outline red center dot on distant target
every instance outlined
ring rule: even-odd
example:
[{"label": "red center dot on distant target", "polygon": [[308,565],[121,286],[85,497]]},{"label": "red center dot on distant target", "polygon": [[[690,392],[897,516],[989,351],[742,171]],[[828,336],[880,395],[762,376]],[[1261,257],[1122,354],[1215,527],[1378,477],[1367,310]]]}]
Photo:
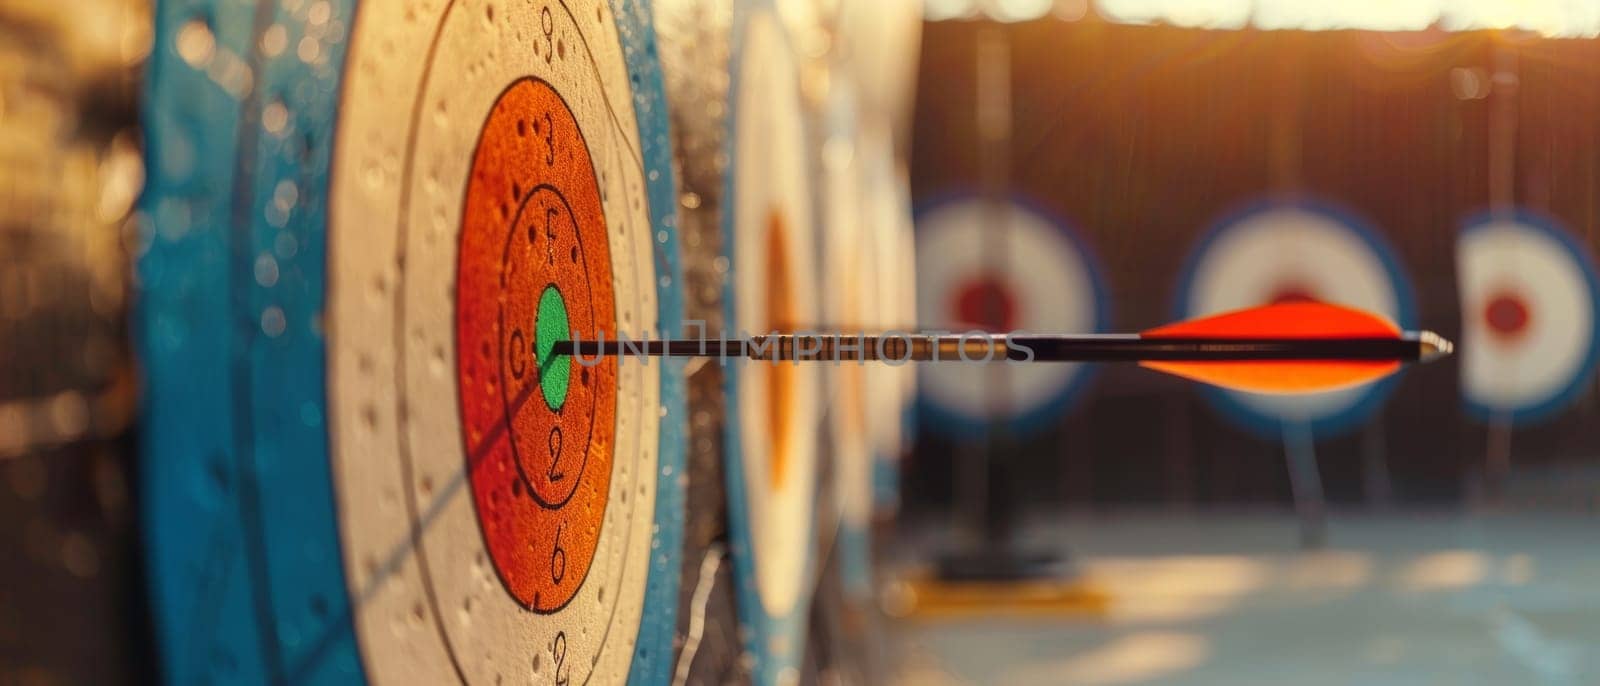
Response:
[{"label": "red center dot on distant target", "polygon": [[1525,300],[1520,294],[1509,291],[1501,291],[1494,294],[1488,301],[1484,309],[1484,317],[1490,332],[1494,337],[1501,339],[1515,339],[1526,332],[1530,318],[1530,313]]},{"label": "red center dot on distant target", "polygon": [[1017,309],[1016,300],[1008,286],[1000,280],[988,275],[982,275],[963,283],[955,292],[954,310],[963,326],[976,326],[986,331],[997,332],[1012,331],[1015,327]]}]

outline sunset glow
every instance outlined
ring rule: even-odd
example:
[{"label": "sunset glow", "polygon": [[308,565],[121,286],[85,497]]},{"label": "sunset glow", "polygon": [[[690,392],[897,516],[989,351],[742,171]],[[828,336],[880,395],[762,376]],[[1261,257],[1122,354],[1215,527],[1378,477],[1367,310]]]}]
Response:
[{"label": "sunset glow", "polygon": [[[1195,28],[1234,29],[1250,26],[1266,30],[1342,30],[1413,31],[1436,27],[1451,31],[1498,29],[1528,30],[1549,37],[1594,37],[1600,34],[1600,0],[1344,0],[1335,3],[1322,0],[1093,0],[1093,11],[1108,21],[1120,23],[1156,23]],[[1071,18],[1083,15],[1083,0],[930,0],[925,5],[929,20],[987,17],[999,21],[1026,21],[1052,16]]]}]

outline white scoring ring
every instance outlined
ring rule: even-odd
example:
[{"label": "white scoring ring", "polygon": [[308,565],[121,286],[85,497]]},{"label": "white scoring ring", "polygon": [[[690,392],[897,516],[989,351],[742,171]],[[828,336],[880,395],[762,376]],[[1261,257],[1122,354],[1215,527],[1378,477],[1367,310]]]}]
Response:
[{"label": "white scoring ring", "polygon": [[336,143],[329,241],[329,412],[342,537],[360,647],[368,677],[378,683],[517,682],[558,679],[615,682],[627,677],[642,611],[654,508],[660,376],[637,361],[620,362],[611,486],[594,560],[577,596],[550,615],[527,611],[501,586],[486,553],[467,480],[454,367],[454,288],[463,193],[479,130],[498,95],[513,81],[531,75],[551,84],[571,108],[593,160],[608,228],[618,327],[637,337],[656,330],[657,309],[651,228],[638,129],[621,43],[609,7],[599,2],[560,4],[458,2],[423,9],[403,3],[365,3],[356,19]]}]

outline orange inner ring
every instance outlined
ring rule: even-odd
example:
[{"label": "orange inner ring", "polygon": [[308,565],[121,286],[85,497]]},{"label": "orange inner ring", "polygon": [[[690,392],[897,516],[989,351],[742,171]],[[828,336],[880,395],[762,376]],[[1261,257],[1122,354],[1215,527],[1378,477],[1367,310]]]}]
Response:
[{"label": "orange inner ring", "polygon": [[606,221],[593,163],[574,115],[550,84],[526,77],[511,84],[493,106],[481,130],[465,194],[456,289],[457,376],[464,441],[476,513],[493,566],[507,592],[532,611],[553,612],[567,605],[582,585],[595,554],[609,494],[615,429],[617,368],[614,356],[590,367],[559,356],[553,363],[570,365],[571,382],[560,410],[551,410],[542,395],[534,341],[539,298],[546,288],[555,287],[565,299],[570,328],[589,340],[601,332],[614,339],[617,331]]},{"label": "orange inner ring", "polygon": [[[839,386],[830,411],[842,419],[843,432],[848,436],[862,436],[866,433],[867,393],[866,370],[862,364],[855,362],[842,362],[836,367]],[[868,265],[858,263],[857,268],[833,276],[841,282],[837,285],[846,294],[843,320],[827,322],[852,336],[863,332],[867,325],[867,319],[862,312],[863,302],[858,298]]]},{"label": "orange inner ring", "polygon": [[[768,275],[766,309],[770,328],[776,332],[789,332],[795,328],[795,316],[791,293],[792,286],[786,248],[786,228],[783,214],[776,208],[771,208],[768,213],[766,237],[766,270]],[[770,455],[770,485],[775,490],[780,489],[786,478],[791,440],[787,418],[790,414],[797,372],[794,362],[779,361],[772,364],[768,378],[768,431],[772,439]]]}]

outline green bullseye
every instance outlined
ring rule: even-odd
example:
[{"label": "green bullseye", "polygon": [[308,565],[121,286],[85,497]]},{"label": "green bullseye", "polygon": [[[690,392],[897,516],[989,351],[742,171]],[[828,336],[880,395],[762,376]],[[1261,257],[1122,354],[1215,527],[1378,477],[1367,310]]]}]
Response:
[{"label": "green bullseye", "polygon": [[565,402],[569,385],[572,361],[569,356],[553,354],[555,341],[568,339],[570,333],[568,316],[563,296],[555,285],[546,286],[540,297],[535,323],[535,352],[541,390],[547,404],[552,411],[559,411]]}]

